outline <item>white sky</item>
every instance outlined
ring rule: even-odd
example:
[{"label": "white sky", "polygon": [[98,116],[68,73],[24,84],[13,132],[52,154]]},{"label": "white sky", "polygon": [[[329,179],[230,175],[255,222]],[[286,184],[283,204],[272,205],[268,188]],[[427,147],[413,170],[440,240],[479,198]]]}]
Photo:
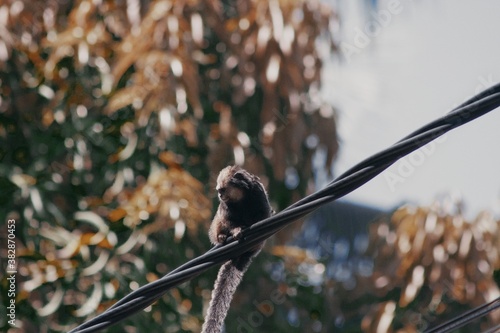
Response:
[{"label": "white sky", "polygon": [[[323,92],[326,100],[339,108],[338,126],[342,149],[334,166],[335,174],[338,175],[366,157],[389,146],[410,132],[439,117],[476,93],[500,81],[500,0],[381,0],[375,14],[381,25],[367,26],[359,4],[364,1],[337,1],[342,21],[342,37],[345,44],[355,48],[355,53],[343,53],[347,58],[340,64],[334,60],[325,64]],[[444,194],[451,193],[462,196],[468,217],[472,217],[485,208],[499,214],[500,210],[500,108],[472,122],[454,130],[426,149],[398,162],[378,177],[349,195],[346,199],[383,208],[392,208],[404,201],[427,205]],[[391,183],[388,179],[390,174],[403,176],[404,181]],[[360,37],[364,32],[368,38]]]}]

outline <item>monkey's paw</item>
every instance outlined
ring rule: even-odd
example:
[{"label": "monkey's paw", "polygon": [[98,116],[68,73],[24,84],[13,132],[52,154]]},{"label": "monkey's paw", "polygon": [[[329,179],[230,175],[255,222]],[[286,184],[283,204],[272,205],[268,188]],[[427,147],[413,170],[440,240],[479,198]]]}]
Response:
[{"label": "monkey's paw", "polygon": [[223,244],[225,243],[228,236],[226,234],[222,233],[221,233],[217,235],[217,240],[219,244]]},{"label": "monkey's paw", "polygon": [[242,239],[243,236],[242,229],[241,227],[237,227],[233,229],[232,230],[232,235],[235,240],[239,240]]}]

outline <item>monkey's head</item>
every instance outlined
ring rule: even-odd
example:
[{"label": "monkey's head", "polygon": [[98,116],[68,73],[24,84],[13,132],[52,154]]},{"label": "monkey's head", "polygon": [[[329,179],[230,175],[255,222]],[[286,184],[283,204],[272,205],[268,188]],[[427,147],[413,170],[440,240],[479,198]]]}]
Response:
[{"label": "monkey's head", "polygon": [[218,196],[220,200],[226,203],[234,203],[240,201],[244,198],[246,192],[250,190],[254,185],[258,178],[238,166],[229,166],[220,171],[219,176],[218,175],[216,189],[218,192]]}]

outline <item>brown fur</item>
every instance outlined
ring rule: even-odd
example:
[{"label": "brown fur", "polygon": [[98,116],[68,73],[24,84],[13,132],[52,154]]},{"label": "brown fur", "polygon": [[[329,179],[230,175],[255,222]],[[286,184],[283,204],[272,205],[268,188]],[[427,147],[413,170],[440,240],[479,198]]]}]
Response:
[{"label": "brown fur", "polygon": [[[214,245],[223,244],[229,236],[242,239],[242,229],[270,216],[272,212],[265,190],[258,177],[237,166],[228,166],[221,171],[218,177],[216,188],[218,192],[220,203],[209,230],[209,238]],[[212,293],[212,298],[205,318],[205,322],[202,328],[202,333],[220,333],[234,293],[251,261],[260,251],[264,243],[234,259],[223,264],[216,279]]]}]

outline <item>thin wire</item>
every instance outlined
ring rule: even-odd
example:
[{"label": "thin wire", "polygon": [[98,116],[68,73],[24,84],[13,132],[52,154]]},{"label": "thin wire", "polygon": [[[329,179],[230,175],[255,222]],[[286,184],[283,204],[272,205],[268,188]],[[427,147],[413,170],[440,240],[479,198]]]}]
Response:
[{"label": "thin wire", "polygon": [[425,333],[444,333],[452,331],[464,326],[468,323],[485,315],[495,310],[500,307],[500,297],[490,302],[468,311],[459,316],[452,319],[429,330],[425,331]]},{"label": "thin wire", "polygon": [[171,288],[191,279],[212,267],[223,262],[240,255],[296,220],[310,213],[324,204],[335,200],[351,192],[367,182],[404,156],[451,130],[475,119],[487,113],[500,106],[500,83],[470,99],[444,116],[424,126],[397,142],[392,146],[364,160],[344,173],[324,188],[302,199],[275,215],[259,222],[244,230],[243,239],[236,241],[230,237],[226,244],[213,247],[204,254],[185,263],[158,280],[143,286],[124,297],[104,312],[70,331],[70,333],[83,332],[95,332],[112,325],[145,308],[158,299]]}]

